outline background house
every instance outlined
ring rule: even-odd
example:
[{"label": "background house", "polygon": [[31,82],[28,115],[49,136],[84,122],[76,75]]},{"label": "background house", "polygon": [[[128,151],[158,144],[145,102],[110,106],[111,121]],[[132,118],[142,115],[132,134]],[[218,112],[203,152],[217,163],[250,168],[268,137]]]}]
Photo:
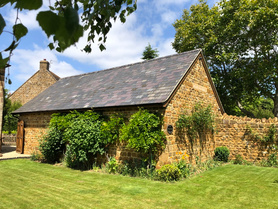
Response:
[{"label": "background house", "polygon": [[49,62],[45,60],[42,61],[40,61],[40,66],[38,71],[32,76],[23,84],[9,97],[12,102],[19,102],[23,105],[34,98],[35,97],[49,87],[55,83],[61,78],[49,70]]}]

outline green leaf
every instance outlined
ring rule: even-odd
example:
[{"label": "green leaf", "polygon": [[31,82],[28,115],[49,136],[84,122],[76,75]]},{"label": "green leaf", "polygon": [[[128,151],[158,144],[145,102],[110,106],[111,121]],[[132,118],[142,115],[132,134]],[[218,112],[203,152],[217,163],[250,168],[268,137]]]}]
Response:
[{"label": "green leaf", "polygon": [[55,48],[53,44],[54,43],[51,43],[47,46],[51,49],[49,50],[53,50]]},{"label": "green leaf", "polygon": [[71,7],[67,7],[64,14],[65,22],[66,26],[65,24],[67,31],[68,29],[68,32],[73,34],[78,29],[79,25],[79,20],[78,11],[74,9]]},{"label": "green leaf", "polygon": [[2,7],[9,3],[13,4],[15,1],[16,0],[1,0],[0,5],[0,7]]},{"label": "green leaf", "polygon": [[0,59],[0,69],[6,68],[5,67],[6,65],[9,60],[9,57],[2,59]]},{"label": "green leaf", "polygon": [[24,9],[31,10],[36,10],[40,8],[41,6],[42,8],[43,1],[41,0],[17,0],[16,3],[15,8],[22,9],[20,10]]},{"label": "green leaf", "polygon": [[100,44],[99,49],[102,51],[106,49],[106,47],[102,44]]},{"label": "green leaf", "polygon": [[21,38],[27,34],[28,30],[24,25],[20,23],[21,24],[17,24],[13,26],[13,31],[15,38],[16,36],[17,41]]},{"label": "green leaf", "polygon": [[60,24],[60,20],[59,16],[54,13],[50,11],[42,11],[44,12],[39,12],[36,19],[39,23],[39,24],[44,31],[47,35],[49,37],[51,35],[55,34],[58,29],[59,31]]},{"label": "green leaf", "polygon": [[5,21],[1,14],[0,15],[0,36],[1,34],[2,33],[4,28],[6,25]]}]

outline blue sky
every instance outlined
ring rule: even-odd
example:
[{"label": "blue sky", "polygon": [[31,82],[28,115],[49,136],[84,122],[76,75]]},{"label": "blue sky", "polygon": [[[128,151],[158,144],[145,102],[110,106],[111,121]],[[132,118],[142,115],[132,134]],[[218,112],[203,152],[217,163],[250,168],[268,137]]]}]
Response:
[{"label": "blue sky", "polygon": [[[9,69],[12,84],[5,83],[5,87],[12,92],[14,91],[39,69],[39,61],[45,59],[50,62],[50,70],[61,77],[63,77],[105,69],[141,61],[142,53],[149,42],[153,48],[157,48],[159,52],[160,57],[177,53],[172,48],[171,43],[174,39],[175,34],[175,30],[172,25],[176,19],[180,19],[184,9],[189,9],[192,4],[198,3],[198,0],[138,0],[138,8],[132,15],[128,16],[125,25],[118,21],[115,22],[108,36],[106,44],[106,50],[102,52],[98,49],[97,42],[93,47],[92,53],[88,54],[80,50],[86,45],[86,37],[81,38],[78,43],[61,53],[51,50],[46,46],[50,43],[47,37],[41,30],[36,20],[36,15],[39,11],[24,11],[20,12],[19,17],[22,23],[28,28],[29,32],[21,41],[17,49],[15,50],[11,59],[11,66]],[[0,9],[0,12],[4,18],[7,25],[4,31],[11,31],[11,28],[15,21],[16,13],[12,6],[8,5]],[[11,43],[12,37],[9,33],[3,33],[0,37],[0,51],[3,51]],[[47,10],[50,3],[54,4],[54,0],[44,0],[44,7],[40,10]],[[211,7],[218,0],[207,0],[208,3]]]}]

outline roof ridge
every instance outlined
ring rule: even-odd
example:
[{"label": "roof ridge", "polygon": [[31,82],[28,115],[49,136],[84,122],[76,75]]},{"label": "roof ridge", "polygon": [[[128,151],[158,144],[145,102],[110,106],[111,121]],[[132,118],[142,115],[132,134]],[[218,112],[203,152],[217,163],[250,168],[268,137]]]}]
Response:
[{"label": "roof ridge", "polygon": [[167,58],[172,57],[178,56],[184,54],[192,53],[194,51],[200,51],[198,52],[202,51],[202,49],[198,49],[200,48],[196,49],[180,53],[178,53],[174,54],[161,57],[155,58],[150,60],[146,60],[142,61],[129,64],[127,64],[115,67],[105,69],[101,70],[99,70],[87,73],[80,74],[71,76],[66,76],[68,77],[61,78],[61,79],[65,80],[64,79],[76,77],[83,76],[96,73],[107,71],[109,71],[121,68],[135,65],[145,63],[156,61],[158,60]]}]

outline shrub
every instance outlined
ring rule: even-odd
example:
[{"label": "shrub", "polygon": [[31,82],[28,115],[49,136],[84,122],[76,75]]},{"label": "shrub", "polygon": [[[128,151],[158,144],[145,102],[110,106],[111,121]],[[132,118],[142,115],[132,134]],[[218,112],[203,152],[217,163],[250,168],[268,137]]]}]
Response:
[{"label": "shrub", "polygon": [[147,163],[141,160],[137,159],[138,160],[133,159],[133,160],[126,161],[119,165],[118,169],[119,173],[125,176],[128,175],[128,176],[146,178],[152,178],[155,174],[155,167],[154,165],[152,166],[147,165]]},{"label": "shrub", "polygon": [[115,174],[117,172],[119,165],[115,158],[113,157],[111,158],[110,158],[109,162],[107,164],[108,173],[112,173]]},{"label": "shrub", "polygon": [[278,164],[277,157],[276,153],[273,153],[269,155],[267,161],[267,166],[273,167],[271,166],[277,166]]},{"label": "shrub", "polygon": [[100,115],[96,113],[91,111],[86,112],[82,113],[73,112],[78,116],[74,118],[73,117],[72,121],[66,129],[64,135],[68,142],[66,153],[66,162],[68,166],[72,168],[85,169],[90,169],[93,163],[94,158],[99,154],[103,154],[104,152],[105,145],[104,141],[101,136],[100,131],[102,123],[100,119]]},{"label": "shrub", "polygon": [[228,161],[228,159],[230,152],[228,148],[224,146],[220,147],[218,147],[214,150],[215,154],[214,159],[215,157],[215,160],[226,162]]},{"label": "shrub", "polygon": [[109,117],[109,120],[103,122],[102,124],[101,131],[101,135],[106,144],[107,148],[108,146],[108,145],[112,144],[119,140],[120,132],[120,130],[124,124],[124,119],[121,115],[117,114],[114,114]]},{"label": "shrub", "polygon": [[180,169],[174,164],[169,164],[162,166],[157,172],[157,176],[158,180],[170,182],[168,181],[178,181],[181,177],[182,175]]},{"label": "shrub", "polygon": [[62,156],[65,149],[65,143],[62,139],[62,133],[55,127],[51,127],[48,132],[42,139],[39,143],[39,149],[43,156],[43,158],[46,162],[50,163],[54,163],[59,162]]},{"label": "shrub", "polygon": [[127,141],[127,147],[133,148],[135,150],[144,154],[148,154],[152,153],[156,154],[161,148],[165,146],[165,134],[161,129],[162,123],[162,119],[152,113],[149,113],[147,110],[139,109],[139,111],[132,115],[128,124],[123,126],[121,133],[120,140]]},{"label": "shrub", "polygon": [[180,171],[181,173],[181,177],[184,178],[188,177],[190,174],[190,165],[185,162],[187,161],[182,160],[180,161],[179,161],[176,165]]},{"label": "shrub", "polygon": [[245,162],[244,161],[241,155],[239,154],[238,153],[235,157],[235,160],[232,162],[235,164],[239,164],[241,165]]},{"label": "shrub", "polygon": [[32,152],[31,155],[31,156],[30,160],[33,161],[42,161],[43,159],[43,158],[42,154],[39,153],[35,151],[36,152]]}]

